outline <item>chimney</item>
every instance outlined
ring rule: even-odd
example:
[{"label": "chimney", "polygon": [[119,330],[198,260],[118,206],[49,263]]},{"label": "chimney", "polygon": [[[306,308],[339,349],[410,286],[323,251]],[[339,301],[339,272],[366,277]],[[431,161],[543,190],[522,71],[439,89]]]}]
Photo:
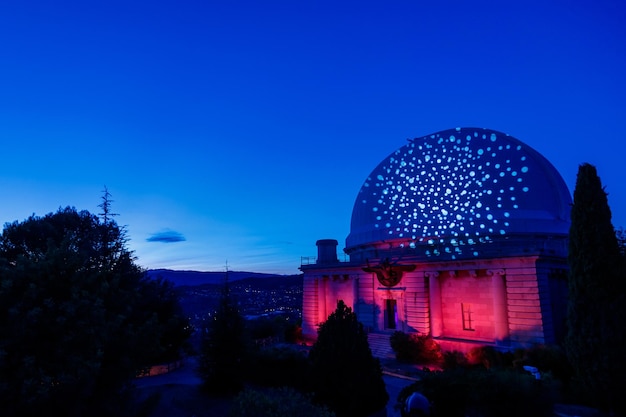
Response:
[{"label": "chimney", "polygon": [[316,242],[318,249],[317,264],[329,264],[338,263],[337,253],[337,249],[338,241],[334,239],[321,239]]}]

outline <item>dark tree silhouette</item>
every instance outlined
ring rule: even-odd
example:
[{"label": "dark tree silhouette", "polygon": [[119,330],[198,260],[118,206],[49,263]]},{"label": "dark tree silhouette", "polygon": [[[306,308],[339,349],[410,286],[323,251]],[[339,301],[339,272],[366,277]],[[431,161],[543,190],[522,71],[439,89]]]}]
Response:
[{"label": "dark tree silhouette", "polygon": [[220,395],[236,393],[243,388],[244,372],[244,365],[249,353],[249,344],[245,332],[245,321],[231,293],[228,279],[225,280],[218,308],[209,319],[208,323],[202,331],[201,350],[199,360],[198,372],[203,381],[204,388],[208,393]]},{"label": "dark tree silhouette", "polygon": [[622,227],[616,229],[616,234],[618,242],[620,253],[622,257],[623,262],[625,257],[626,259],[626,230]]},{"label": "dark tree silhouette", "polygon": [[97,206],[102,209],[102,212],[98,214],[102,218],[102,223],[107,224],[114,219],[111,219],[119,214],[113,213],[111,207],[114,200],[112,200],[112,196],[108,190],[106,185],[102,191],[102,203]]},{"label": "dark tree silhouette", "polygon": [[326,405],[335,412],[338,417],[352,417],[367,416],[385,407],[389,398],[382,375],[382,369],[378,360],[373,356],[368,343],[367,336],[362,325],[357,319],[356,315],[343,301],[339,301],[336,309],[320,327],[318,333],[318,337],[309,354],[312,366],[312,382],[316,398],[320,402]]},{"label": "dark tree silhouette", "polygon": [[626,362],[623,358],[623,349],[626,344],[625,312],[626,308],[626,281],[620,272],[621,260],[615,231],[611,223],[611,214],[606,193],[602,186],[595,167],[589,164],[582,164],[578,172],[571,217],[568,261],[570,269],[569,277],[568,333],[565,341],[567,354],[578,380],[590,397],[596,399],[600,406],[611,408],[623,408],[623,394],[626,390]]},{"label": "dark tree silhouette", "polygon": [[111,219],[102,224],[97,216],[68,207],[42,217],[32,216],[26,220],[5,225],[0,241],[0,407],[3,416],[48,414],[71,416],[94,415],[123,415],[122,392],[140,369],[178,349],[188,336],[187,320],[177,314],[177,300],[165,283],[149,280],[124,245],[124,233]]}]

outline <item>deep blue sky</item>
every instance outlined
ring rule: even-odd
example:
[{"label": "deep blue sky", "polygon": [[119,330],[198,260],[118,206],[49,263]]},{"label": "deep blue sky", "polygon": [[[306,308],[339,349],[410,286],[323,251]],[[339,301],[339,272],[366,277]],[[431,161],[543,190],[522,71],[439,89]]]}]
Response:
[{"label": "deep blue sky", "polygon": [[626,99],[626,8],[621,1],[368,1],[8,1],[0,3],[0,223],[23,220],[33,213],[42,215],[67,205],[96,212],[105,184],[112,194],[118,223],[128,226],[129,245],[145,268],[223,270],[227,261],[231,269],[296,273],[302,256],[315,256],[317,238],[336,238],[342,247],[348,234],[352,207],[363,181],[382,159],[412,138],[459,126],[487,127],[510,134],[539,151],[554,164],[572,191],[579,163],[594,163],[608,192],[615,226],[626,226],[626,190],[624,186]]}]

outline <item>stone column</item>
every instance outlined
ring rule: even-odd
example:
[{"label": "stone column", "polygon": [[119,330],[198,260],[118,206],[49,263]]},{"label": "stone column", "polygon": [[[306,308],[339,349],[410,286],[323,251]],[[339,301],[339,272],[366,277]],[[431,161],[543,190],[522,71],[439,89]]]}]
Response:
[{"label": "stone column", "polygon": [[327,313],[327,302],[328,304],[327,296],[328,276],[322,276],[319,280],[319,297],[320,301],[319,305],[318,320],[319,323],[325,322],[328,316]]},{"label": "stone column", "polygon": [[353,296],[353,310],[357,315],[357,317],[361,317],[360,307],[359,292],[359,279],[358,275],[352,278]]},{"label": "stone column", "polygon": [[439,272],[435,271],[430,271],[425,273],[425,275],[429,280],[429,297],[431,337],[441,337],[443,330],[442,308],[441,297],[441,289],[439,279]]},{"label": "stone column", "polygon": [[494,334],[496,342],[497,343],[501,342],[509,337],[506,294],[505,279],[505,273],[504,269],[497,269],[495,270],[488,270],[487,273],[492,279],[493,304],[494,324]]},{"label": "stone column", "polygon": [[319,323],[319,301],[318,278],[309,276],[305,276],[303,279],[303,298],[302,319],[303,335],[309,338],[314,338],[317,334],[317,326]]}]

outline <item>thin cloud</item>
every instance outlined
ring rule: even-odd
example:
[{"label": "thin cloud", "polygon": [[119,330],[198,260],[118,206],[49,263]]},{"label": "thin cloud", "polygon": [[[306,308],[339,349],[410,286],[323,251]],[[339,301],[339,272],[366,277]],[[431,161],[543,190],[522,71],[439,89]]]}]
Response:
[{"label": "thin cloud", "polygon": [[174,243],[184,241],[187,239],[180,233],[172,230],[167,230],[169,231],[164,231],[155,233],[146,239],[146,241],[151,242]]}]

